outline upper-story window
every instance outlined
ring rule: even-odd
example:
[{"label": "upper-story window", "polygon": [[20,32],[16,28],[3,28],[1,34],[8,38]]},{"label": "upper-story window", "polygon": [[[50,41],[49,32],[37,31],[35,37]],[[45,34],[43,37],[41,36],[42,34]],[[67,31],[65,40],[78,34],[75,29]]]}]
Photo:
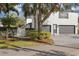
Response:
[{"label": "upper-story window", "polygon": [[68,13],[66,12],[59,12],[59,18],[68,18]]}]

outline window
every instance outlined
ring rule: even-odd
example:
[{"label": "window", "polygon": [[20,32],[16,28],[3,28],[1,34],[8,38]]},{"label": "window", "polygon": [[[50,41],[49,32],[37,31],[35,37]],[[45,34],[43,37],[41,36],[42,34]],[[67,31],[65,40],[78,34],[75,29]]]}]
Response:
[{"label": "window", "polygon": [[68,13],[66,12],[59,12],[59,18],[68,18]]}]

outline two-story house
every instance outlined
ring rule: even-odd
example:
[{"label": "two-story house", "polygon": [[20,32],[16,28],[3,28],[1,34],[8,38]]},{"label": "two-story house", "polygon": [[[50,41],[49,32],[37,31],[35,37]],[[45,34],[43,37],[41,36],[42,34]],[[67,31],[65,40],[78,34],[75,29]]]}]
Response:
[{"label": "two-story house", "polygon": [[[51,33],[51,34],[55,34],[53,33],[58,34],[77,34],[78,32],[78,13],[72,12],[58,12],[56,13],[52,13],[49,17],[43,24],[44,25],[49,25]],[[43,28],[44,28],[44,27],[43,26]]]}]

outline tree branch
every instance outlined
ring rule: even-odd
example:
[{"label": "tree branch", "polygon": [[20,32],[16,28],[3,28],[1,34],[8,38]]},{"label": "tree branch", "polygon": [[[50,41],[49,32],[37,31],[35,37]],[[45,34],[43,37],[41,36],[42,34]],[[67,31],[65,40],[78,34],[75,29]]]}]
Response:
[{"label": "tree branch", "polygon": [[51,15],[52,11],[49,11],[45,16],[41,22],[42,23]]},{"label": "tree branch", "polygon": [[53,4],[51,9],[50,10],[45,16],[41,22],[43,23],[51,14],[52,12],[56,12],[60,9],[59,4]]}]

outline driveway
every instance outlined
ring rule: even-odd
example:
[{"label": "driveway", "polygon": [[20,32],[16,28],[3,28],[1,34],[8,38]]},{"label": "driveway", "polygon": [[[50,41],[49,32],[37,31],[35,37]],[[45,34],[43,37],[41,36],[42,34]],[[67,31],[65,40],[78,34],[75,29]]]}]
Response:
[{"label": "driveway", "polygon": [[59,46],[66,47],[79,49],[79,35],[69,35],[63,34],[65,35],[58,35],[54,36],[55,45],[57,46],[58,45]]}]

